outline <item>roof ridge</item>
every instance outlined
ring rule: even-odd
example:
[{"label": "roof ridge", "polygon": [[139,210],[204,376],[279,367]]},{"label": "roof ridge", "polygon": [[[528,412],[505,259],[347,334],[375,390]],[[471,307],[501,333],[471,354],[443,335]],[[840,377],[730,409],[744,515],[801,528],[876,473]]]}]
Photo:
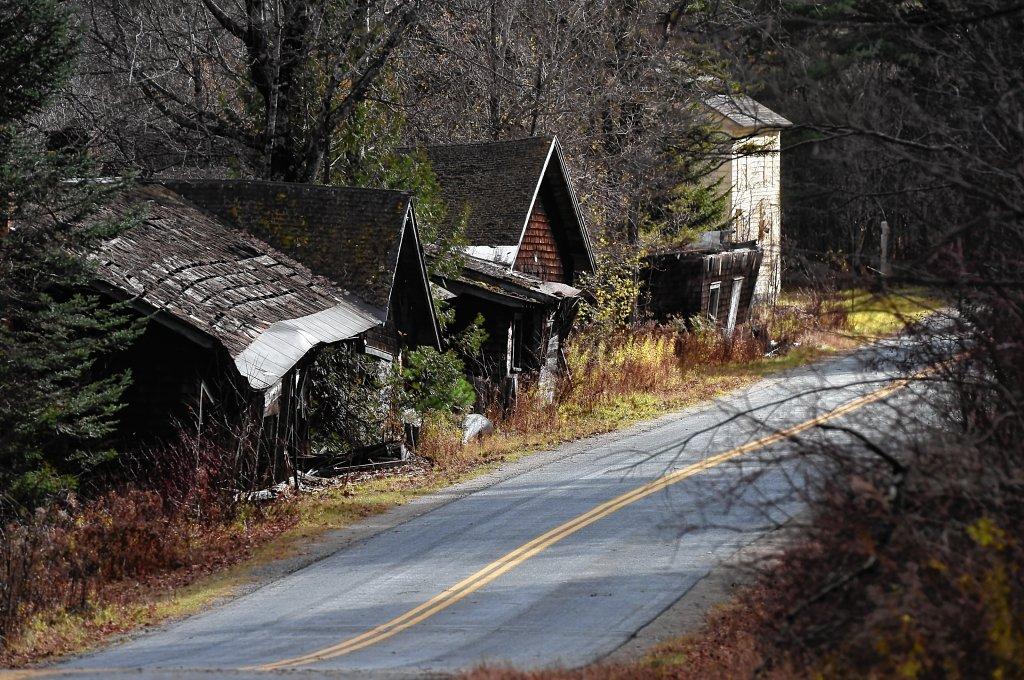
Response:
[{"label": "roof ridge", "polygon": [[414,192],[406,190],[374,187],[343,186],[273,180],[238,178],[191,178],[173,177],[140,181],[139,184],[156,184],[166,186],[166,183],[218,183],[226,185],[249,185],[277,187],[298,188],[303,190],[318,191],[360,192],[383,194],[389,194],[412,197]]},{"label": "roof ridge", "polygon": [[350,291],[345,284],[333,281],[327,277],[315,272],[300,260],[217,214],[213,211],[181,194],[157,182],[137,182],[135,186],[129,187],[121,194],[122,198],[130,197],[137,192],[145,199],[145,193],[154,189],[158,190],[157,195],[151,198],[157,200],[172,201],[201,214],[214,223],[227,235],[242,242],[257,244],[270,255],[308,278],[326,291],[337,300],[363,307],[377,308],[375,306],[361,299]]},{"label": "roof ridge", "polygon": [[485,140],[469,142],[445,142],[426,144],[417,144],[403,145],[397,149],[441,148],[494,146],[535,141],[544,141],[550,143],[556,139],[558,135],[550,134],[548,135],[537,135],[500,140]]}]

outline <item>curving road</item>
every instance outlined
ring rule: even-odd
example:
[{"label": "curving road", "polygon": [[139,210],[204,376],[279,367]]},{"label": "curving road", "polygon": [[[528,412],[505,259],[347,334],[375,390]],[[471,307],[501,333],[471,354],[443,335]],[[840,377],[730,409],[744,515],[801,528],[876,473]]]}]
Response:
[{"label": "curving road", "polygon": [[[597,660],[616,650],[731,554],[801,507],[795,491],[803,487],[808,463],[784,455],[790,446],[771,433],[796,425],[801,436],[825,436],[810,429],[815,417],[855,418],[891,435],[893,412],[884,401],[913,398],[914,386],[892,393],[876,393],[893,377],[884,360],[902,353],[896,344],[773,377],[728,398],[609,436],[598,437],[533,456],[510,469],[420,502],[423,513],[366,538],[236,600],[128,642],[42,672],[49,676],[234,677],[283,673],[304,675],[367,674],[399,675],[458,671],[486,663],[528,668],[555,665],[576,666]],[[832,410],[872,392],[873,396],[837,413]],[[757,407],[756,418],[730,416]]]}]

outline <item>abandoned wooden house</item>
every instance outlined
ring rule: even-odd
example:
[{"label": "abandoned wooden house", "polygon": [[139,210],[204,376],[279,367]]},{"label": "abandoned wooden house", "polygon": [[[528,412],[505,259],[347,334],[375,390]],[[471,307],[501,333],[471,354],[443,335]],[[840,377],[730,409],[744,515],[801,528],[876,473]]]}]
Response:
[{"label": "abandoned wooden house", "polygon": [[[97,266],[98,286],[116,300],[124,300],[149,319],[143,335],[120,359],[134,374],[122,420],[123,434],[138,443],[152,442],[173,434],[176,428],[197,432],[216,420],[244,434],[255,435],[279,477],[283,467],[308,453],[309,438],[307,402],[309,367],[322,347],[344,343],[356,349],[392,358],[408,342],[439,345],[435,318],[415,231],[408,196],[404,197],[406,212],[397,209],[398,197],[387,195],[387,204],[397,213],[381,213],[378,222],[387,222],[392,247],[376,262],[376,252],[364,256],[365,271],[375,275],[353,292],[200,206],[166,184],[144,184],[123,193],[100,211],[98,218],[141,215],[136,225],[103,244],[92,256]],[[403,238],[413,258],[401,258]],[[247,192],[239,192],[239,206],[246,205]]]},{"label": "abandoned wooden house", "polygon": [[677,319],[691,323],[697,319],[704,320],[723,330],[725,334],[731,336],[736,326],[748,322],[762,262],[762,251],[754,240],[744,243],[700,244],[658,251],[645,257],[641,274],[640,308],[643,314],[661,322]]},{"label": "abandoned wooden house", "polygon": [[578,288],[558,282],[547,282],[513,270],[502,264],[465,256],[459,273],[454,276],[438,276],[434,279],[441,285],[456,314],[454,332],[459,332],[480,315],[487,335],[479,355],[469,367],[477,392],[486,401],[490,396],[507,400],[515,395],[522,377],[544,381],[547,389],[552,390],[554,378],[564,366],[562,344],[571,327],[576,311],[576,302],[581,292]]},{"label": "abandoned wooden house", "polygon": [[438,180],[449,223],[442,228],[455,229],[464,224],[465,248],[464,265],[459,275],[435,280],[455,296],[449,300],[455,311],[454,332],[458,332],[482,314],[488,338],[480,365],[474,367],[477,377],[489,379],[497,388],[515,391],[522,375],[532,379],[553,375],[564,364],[561,348],[576,310],[580,289],[576,287],[581,275],[595,270],[591,242],[558,140],[551,136],[508,141],[432,146],[423,149]]},{"label": "abandoned wooden house", "polygon": [[439,347],[439,327],[430,292],[411,194],[400,191],[249,180],[166,180],[162,184],[224,220],[275,247],[348,292],[376,311],[382,321],[380,327],[364,333],[366,351],[387,360],[399,360],[404,349],[424,345]]},{"label": "abandoned wooden house", "polygon": [[723,94],[705,98],[704,103],[715,121],[732,139],[730,152],[723,160],[712,178],[720,181],[726,191],[727,209],[734,230],[732,239],[737,242],[756,241],[763,254],[755,295],[760,301],[773,302],[777,299],[781,286],[781,130],[792,125],[788,120],[747,96],[738,94]]}]

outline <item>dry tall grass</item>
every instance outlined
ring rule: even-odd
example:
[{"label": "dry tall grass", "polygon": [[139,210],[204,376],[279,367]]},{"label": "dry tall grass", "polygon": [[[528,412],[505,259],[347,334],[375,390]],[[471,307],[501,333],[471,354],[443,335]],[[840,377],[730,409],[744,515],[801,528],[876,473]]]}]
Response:
[{"label": "dry tall grass", "polygon": [[596,331],[579,332],[566,346],[567,371],[556,389],[553,402],[545,399],[541,390],[527,385],[511,409],[491,408],[487,414],[495,423],[495,434],[463,446],[459,429],[450,419],[439,417],[428,419],[421,436],[419,451],[443,474],[458,475],[481,464],[509,459],[529,450],[607,431],[690,404],[738,387],[754,379],[756,373],[738,370],[763,358],[766,344],[745,328],[738,328],[731,340],[712,328],[691,332],[671,326],[649,326],[609,334]]},{"label": "dry tall grass", "polygon": [[[129,484],[120,484],[93,498],[81,499],[70,493],[23,521],[0,526],[0,666],[29,662],[135,625],[135,614],[143,608],[137,604],[213,571],[246,559],[256,546],[295,523],[296,515],[286,503],[262,508],[238,504],[229,478],[234,464],[232,453],[211,441],[184,436],[176,443],[138,457],[155,461],[147,477],[134,476]],[[113,616],[112,611],[128,612]]]}]

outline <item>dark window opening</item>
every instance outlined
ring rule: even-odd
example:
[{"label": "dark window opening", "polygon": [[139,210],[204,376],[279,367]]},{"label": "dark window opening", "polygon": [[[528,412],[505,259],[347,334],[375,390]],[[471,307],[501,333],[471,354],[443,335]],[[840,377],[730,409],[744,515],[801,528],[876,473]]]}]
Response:
[{"label": "dark window opening", "polygon": [[512,371],[518,371],[522,370],[523,340],[523,317],[521,313],[514,314],[511,326],[511,357],[510,366]]}]

